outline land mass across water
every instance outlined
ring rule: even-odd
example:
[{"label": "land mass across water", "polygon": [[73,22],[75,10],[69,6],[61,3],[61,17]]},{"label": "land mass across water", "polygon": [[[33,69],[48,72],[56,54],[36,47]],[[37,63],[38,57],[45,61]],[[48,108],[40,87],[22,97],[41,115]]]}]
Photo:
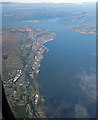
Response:
[{"label": "land mass across water", "polygon": [[86,20],[88,17],[89,16],[88,13],[84,12],[80,12],[82,13],[74,13],[73,15],[60,18],[57,18],[57,22],[60,23],[72,23],[81,21],[82,22],[86,21]]},{"label": "land mass across water", "polygon": [[43,22],[47,22],[49,20],[26,20],[28,21],[24,21],[22,22],[32,23],[36,23]]},{"label": "land mass across water", "polygon": [[98,52],[93,53],[91,54],[95,56],[98,57]]},{"label": "land mass across water", "polygon": [[91,35],[96,34],[96,24],[91,23],[86,23],[88,24],[77,25],[73,25],[68,27],[74,31],[84,34],[90,34]]}]

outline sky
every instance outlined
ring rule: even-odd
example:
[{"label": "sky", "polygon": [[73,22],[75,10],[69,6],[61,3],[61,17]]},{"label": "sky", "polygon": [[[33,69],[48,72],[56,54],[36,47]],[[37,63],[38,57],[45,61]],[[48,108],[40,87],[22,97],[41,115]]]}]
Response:
[{"label": "sky", "polygon": [[98,0],[0,0],[3,2],[54,2],[58,3],[61,2],[59,3],[68,2],[96,2]]}]

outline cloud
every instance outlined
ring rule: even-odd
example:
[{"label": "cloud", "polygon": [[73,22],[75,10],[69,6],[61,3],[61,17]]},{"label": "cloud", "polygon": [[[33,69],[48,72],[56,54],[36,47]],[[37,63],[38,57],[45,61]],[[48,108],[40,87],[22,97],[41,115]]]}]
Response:
[{"label": "cloud", "polygon": [[77,104],[75,106],[75,117],[78,118],[88,118],[89,116],[87,112],[87,110],[84,106]]},{"label": "cloud", "polygon": [[94,69],[93,69],[88,73],[84,71],[80,71],[82,72],[78,75],[78,77],[80,80],[80,84],[79,84],[82,89],[83,91],[84,89],[84,91],[87,95],[95,100],[96,100],[96,73]]}]

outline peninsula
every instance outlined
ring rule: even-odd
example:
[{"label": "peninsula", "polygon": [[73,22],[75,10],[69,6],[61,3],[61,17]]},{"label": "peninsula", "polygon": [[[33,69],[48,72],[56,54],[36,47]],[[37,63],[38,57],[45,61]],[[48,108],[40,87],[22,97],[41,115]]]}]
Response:
[{"label": "peninsula", "polygon": [[16,118],[37,118],[46,117],[41,109],[40,105],[45,101],[43,97],[39,93],[39,86],[36,80],[36,78],[38,74],[40,71],[40,65],[41,61],[43,58],[43,53],[49,50],[43,45],[47,42],[54,40],[54,39],[56,35],[55,33],[51,33],[44,30],[31,27],[27,26],[12,26],[8,27],[3,27],[3,53],[2,57],[3,61],[3,80],[6,96],[9,104]]},{"label": "peninsula", "polygon": [[68,27],[74,31],[84,34],[90,34],[91,35],[96,34],[96,24],[91,23],[86,23],[88,24],[77,25],[73,25]]}]

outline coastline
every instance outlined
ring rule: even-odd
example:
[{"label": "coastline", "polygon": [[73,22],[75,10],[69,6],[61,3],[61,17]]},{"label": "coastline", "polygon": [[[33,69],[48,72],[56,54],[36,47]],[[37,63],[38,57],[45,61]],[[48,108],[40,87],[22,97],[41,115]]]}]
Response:
[{"label": "coastline", "polygon": [[[56,34],[55,33],[51,33],[44,30],[31,27],[27,26],[9,26],[7,27],[8,28],[4,27],[4,35],[3,37],[4,41],[9,42],[10,45],[10,48],[9,48],[5,49],[5,51],[3,53],[3,62],[6,66],[7,63],[8,68],[6,68],[8,72],[8,77],[6,82],[4,79],[4,86],[8,101],[9,104],[15,116],[18,117],[17,115],[18,113],[17,109],[22,108],[24,107],[24,111],[23,116],[36,117],[45,117],[44,113],[42,111],[39,103],[43,102],[45,101],[42,95],[40,95],[39,91],[39,87],[38,83],[36,79],[40,71],[40,66],[41,62],[44,57],[43,54],[45,51],[48,52],[48,48],[44,46],[44,44],[50,41],[54,40]],[[11,40],[14,40],[15,44],[14,42],[13,47],[12,46],[12,42]],[[21,61],[18,61],[19,63],[16,62],[17,60],[18,59]],[[10,49],[11,48],[11,51],[14,51],[9,53]],[[18,46],[15,47],[14,45],[14,44]],[[13,63],[10,65],[11,61]],[[3,75],[5,77],[6,77],[4,73]],[[35,109],[32,109],[32,105],[33,107]],[[3,46],[4,49],[6,46]],[[6,39],[6,35],[7,33],[7,37]],[[17,53],[15,49],[17,49]],[[19,50],[21,51],[18,52],[18,50]],[[12,38],[12,39],[10,38],[11,36]],[[18,36],[21,35],[20,37]],[[12,56],[14,55],[15,57]],[[12,100],[13,98],[13,102]]]}]

